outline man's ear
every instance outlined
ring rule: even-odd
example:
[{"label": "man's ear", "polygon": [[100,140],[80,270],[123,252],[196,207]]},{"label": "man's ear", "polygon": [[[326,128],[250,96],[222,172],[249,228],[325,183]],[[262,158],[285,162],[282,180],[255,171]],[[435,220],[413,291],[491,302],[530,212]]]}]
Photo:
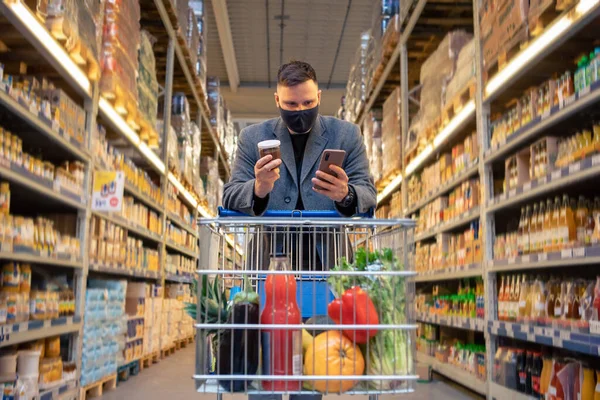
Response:
[{"label": "man's ear", "polygon": [[274,96],[276,104],[277,107],[280,108],[279,102],[279,98],[277,93],[275,91]]},{"label": "man's ear", "polygon": [[321,99],[322,90],[318,90],[318,105],[320,105]]}]

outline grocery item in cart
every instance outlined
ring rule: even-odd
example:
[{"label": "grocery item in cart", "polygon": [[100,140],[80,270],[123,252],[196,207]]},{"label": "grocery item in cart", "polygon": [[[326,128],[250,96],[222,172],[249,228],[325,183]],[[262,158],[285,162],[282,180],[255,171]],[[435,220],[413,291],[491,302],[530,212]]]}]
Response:
[{"label": "grocery item in cart", "polygon": [[[339,331],[329,331],[320,334],[314,339],[311,345],[307,348],[304,365],[304,375],[311,376],[358,376],[364,374],[365,364],[364,358],[359,347]],[[304,381],[304,388],[318,391],[322,393],[342,393],[350,390],[356,385],[356,381],[349,379],[344,379],[336,380],[332,378],[328,380],[310,381]]]},{"label": "grocery item in cart", "polygon": [[[301,330],[285,329],[269,329],[267,325],[278,324],[286,324],[299,325],[301,321],[301,315],[296,299],[296,278],[292,275],[277,275],[269,274],[265,283],[266,302],[261,316],[260,323],[267,326],[261,331],[262,353],[262,375],[297,376],[302,375],[302,335]],[[262,382],[263,389],[273,391],[299,391],[301,387],[301,381],[272,380]],[[286,254],[278,253],[271,258],[270,271],[290,271],[289,263]]]},{"label": "grocery item in cart", "polygon": [[379,319],[374,305],[368,294],[364,290],[358,286],[354,286],[343,293],[341,297],[330,303],[328,307],[328,314],[337,324],[348,325],[374,325],[374,329],[360,330],[343,330],[344,334],[356,343],[363,344],[367,343],[369,339],[377,334],[375,326],[379,324]]},{"label": "grocery item in cart", "polygon": [[[220,375],[253,375],[257,372],[259,361],[259,334],[257,329],[232,328],[221,330],[217,337],[219,345],[218,353],[218,369]],[[233,299],[232,306],[228,313],[227,323],[232,325],[247,324],[255,325],[259,323],[259,299],[258,294],[254,292],[246,275],[245,284],[245,290],[236,294]],[[232,392],[247,391],[251,380],[219,380],[220,385],[225,389]]]}]

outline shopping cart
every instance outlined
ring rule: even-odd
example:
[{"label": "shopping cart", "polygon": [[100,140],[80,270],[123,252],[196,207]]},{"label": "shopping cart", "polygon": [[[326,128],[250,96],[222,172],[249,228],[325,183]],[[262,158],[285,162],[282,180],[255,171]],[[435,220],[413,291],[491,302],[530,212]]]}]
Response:
[{"label": "shopping cart", "polygon": [[[413,362],[416,326],[411,305],[414,301],[414,282],[408,278],[415,275],[409,255],[413,252],[412,238],[414,222],[410,220],[382,220],[363,218],[339,218],[337,213],[316,211],[270,212],[259,218],[220,209],[219,218],[199,220],[201,239],[198,281],[196,372],[194,376],[197,392],[215,393],[219,399],[223,393],[234,392],[253,394],[363,394],[376,399],[378,395],[413,392],[416,379]],[[237,303],[228,302],[227,287],[242,285]],[[341,300],[329,305],[333,296]],[[307,321],[307,316],[319,316]],[[260,297],[251,291],[260,291]]]}]

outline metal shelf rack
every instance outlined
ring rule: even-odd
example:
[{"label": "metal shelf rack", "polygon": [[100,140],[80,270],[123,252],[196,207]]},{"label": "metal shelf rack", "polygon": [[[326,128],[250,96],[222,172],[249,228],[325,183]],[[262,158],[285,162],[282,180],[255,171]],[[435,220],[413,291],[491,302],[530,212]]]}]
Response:
[{"label": "metal shelf rack", "polygon": [[[485,77],[479,25],[479,1],[456,4],[465,8],[461,17],[428,30],[427,22],[431,20],[431,11],[440,4],[425,0],[401,3],[401,15],[407,15],[401,24],[398,44],[384,70],[382,79],[366,97],[365,103],[354,122],[361,126],[372,107],[380,106],[393,88],[399,85],[402,139],[408,138],[408,130],[418,99],[413,96],[413,90],[418,89],[420,66],[446,33],[458,27],[474,32],[475,48],[475,96],[466,102],[458,113],[438,129],[427,144],[407,162],[406,143],[402,143],[403,170],[379,190],[377,204],[386,204],[394,192],[401,191],[404,217],[416,216],[425,205],[447,193],[467,179],[478,176],[483,190],[479,208],[460,217],[455,221],[441,225],[415,236],[415,241],[432,240],[439,233],[451,231],[474,220],[479,220],[483,258],[483,263],[430,271],[413,278],[417,284],[428,284],[483,275],[485,288],[485,317],[483,327],[474,327],[451,320],[422,316],[424,320],[440,325],[461,325],[461,329],[483,331],[486,343],[488,383],[471,387],[467,384],[476,380],[470,375],[466,377],[457,376],[456,368],[442,364],[433,358],[418,354],[416,360],[432,365],[433,369],[492,399],[512,398],[525,400],[530,398],[492,383],[493,360],[499,335],[565,349],[596,357],[599,353],[600,335],[497,321],[497,273],[537,270],[545,268],[576,268],[583,265],[600,265],[600,249],[596,246],[528,255],[502,260],[494,260],[493,247],[497,216],[513,212],[525,203],[562,190],[572,190],[600,178],[600,155],[594,155],[495,197],[493,191],[494,163],[497,167],[503,159],[544,136],[568,127],[571,122],[597,107],[600,102],[600,81],[523,126],[501,143],[491,147],[490,116],[495,109],[519,95],[526,88],[566,69],[567,62],[556,62],[556,52],[565,60],[576,57],[574,42],[589,44],[600,17],[600,2],[596,0],[580,0],[570,9],[557,16],[555,20],[514,55],[498,73]],[[408,203],[408,182],[410,177],[435,161],[438,153],[445,151],[472,126],[476,129],[479,146],[479,156],[473,164],[412,204]],[[429,49],[417,47],[428,32],[434,43],[428,43]],[[399,77],[394,73],[399,63]]]}]

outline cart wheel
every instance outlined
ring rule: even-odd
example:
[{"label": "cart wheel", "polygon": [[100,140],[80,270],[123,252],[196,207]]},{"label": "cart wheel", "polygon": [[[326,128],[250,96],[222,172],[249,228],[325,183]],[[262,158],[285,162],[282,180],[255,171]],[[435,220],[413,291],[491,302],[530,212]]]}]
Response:
[{"label": "cart wheel", "polygon": [[216,398],[216,400],[223,400],[223,394],[221,393],[217,393]]},{"label": "cart wheel", "polygon": [[377,394],[370,394],[369,396],[369,400],[379,400],[379,395]]}]

